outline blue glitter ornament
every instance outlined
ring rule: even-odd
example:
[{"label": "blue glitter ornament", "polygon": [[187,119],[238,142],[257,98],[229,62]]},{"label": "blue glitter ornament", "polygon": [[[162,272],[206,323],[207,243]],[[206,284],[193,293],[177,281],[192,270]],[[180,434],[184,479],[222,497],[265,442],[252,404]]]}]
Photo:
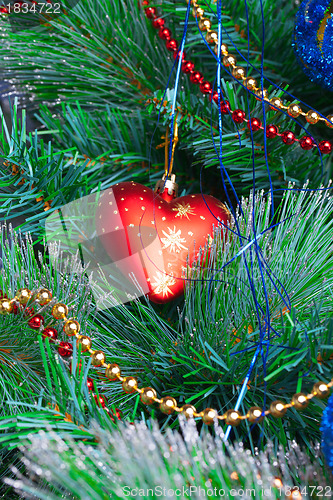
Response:
[{"label": "blue glitter ornament", "polygon": [[329,398],[327,406],[324,411],[322,419],[321,427],[322,435],[322,449],[324,454],[326,458],[327,463],[333,472],[333,393]]},{"label": "blue glitter ornament", "polygon": [[296,17],[293,46],[298,59],[305,73],[311,81],[333,91],[333,0],[304,0],[301,5]]}]

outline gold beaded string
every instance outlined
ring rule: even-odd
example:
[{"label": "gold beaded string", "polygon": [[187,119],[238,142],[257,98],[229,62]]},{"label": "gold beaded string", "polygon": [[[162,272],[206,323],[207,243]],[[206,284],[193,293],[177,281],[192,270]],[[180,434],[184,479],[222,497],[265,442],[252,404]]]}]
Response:
[{"label": "gold beaded string", "polygon": [[[54,318],[64,322],[63,329],[66,334],[76,338],[78,347],[81,346],[81,352],[89,352],[93,366],[105,368],[105,376],[111,381],[121,381],[123,391],[128,394],[136,392],[140,394],[140,400],[147,405],[158,403],[161,411],[168,415],[175,412],[183,414],[186,418],[199,417],[207,425],[212,425],[215,419],[223,421],[228,425],[235,426],[239,425],[242,420],[246,420],[252,423],[258,423],[270,414],[276,418],[280,418],[284,416],[288,409],[293,407],[297,410],[305,409],[314,396],[323,399],[327,397],[333,384],[333,379],[328,383],[320,381],[315,383],[310,394],[300,393],[294,394],[289,404],[279,400],[273,401],[268,410],[264,411],[259,407],[251,407],[245,415],[234,409],[229,409],[221,416],[214,408],[207,408],[199,413],[193,405],[187,404],[179,407],[176,399],[171,396],[165,396],[159,399],[155,390],[151,387],[139,388],[137,379],[132,376],[122,376],[120,366],[115,363],[107,364],[105,354],[100,350],[93,350],[90,337],[80,334],[80,324],[73,318],[68,318],[68,307],[60,302],[53,305],[51,313]],[[48,289],[42,289],[35,293],[26,288],[18,290],[13,299],[5,298],[0,300],[0,315],[10,314],[13,310],[13,304],[17,302],[22,305],[26,305],[32,298],[42,306],[49,304],[53,299],[52,294]]]},{"label": "gold beaded string", "polygon": [[[325,118],[320,116],[316,111],[311,109],[306,112],[303,111],[299,104],[296,103],[285,105],[280,97],[269,98],[267,89],[262,89],[259,87],[255,78],[247,76],[246,69],[241,66],[237,66],[237,60],[235,56],[229,53],[228,46],[226,43],[221,43],[221,54],[224,56],[222,60],[223,65],[228,68],[230,67],[232,75],[237,79],[243,81],[244,86],[255,94],[274,106],[275,111],[286,110],[289,115],[295,118],[299,116],[303,116],[309,124],[315,124],[322,120],[329,128],[333,128],[333,114],[331,114]],[[205,40],[209,43],[215,43],[214,51],[217,56],[218,54],[218,35],[217,31],[211,29],[211,23],[210,19],[206,18],[204,9],[198,5],[196,0],[188,0],[186,2],[192,1],[193,5],[193,16],[198,18],[199,29],[206,32]]]},{"label": "gold beaded string", "polygon": [[[44,289],[40,289],[35,295],[28,289],[20,289],[13,299],[4,299],[0,300],[0,314],[9,314],[13,309],[13,303],[17,301],[25,306],[32,297],[42,306],[49,304],[53,300],[51,291]],[[68,309],[66,305],[62,303],[56,303],[52,309],[52,314],[57,320],[59,316],[65,321],[64,330],[66,325],[70,332],[69,334],[73,336],[73,330],[77,331],[76,336],[77,340],[81,342],[81,346],[90,346],[88,350],[94,354],[102,351],[91,351],[91,339],[89,342],[82,340],[83,338],[87,339],[89,337],[78,335],[80,328],[78,321],[67,319]],[[137,388],[135,390],[140,393],[141,401],[143,393],[145,394],[146,404],[151,404],[155,401],[161,403],[164,398],[160,401],[156,396],[156,391],[149,387],[141,390]],[[185,405],[181,408],[174,409],[180,411],[188,418],[202,415],[195,413],[193,405]],[[126,380],[120,374],[120,369],[118,365],[113,364],[111,365],[106,365],[115,380]],[[263,418],[261,414],[261,409],[256,407],[251,408],[254,417],[253,424]],[[296,403],[289,405],[291,406],[304,405],[304,395],[296,394],[293,399],[297,396]],[[278,477],[273,478],[272,486],[279,488],[283,487],[282,480]],[[235,471],[230,474],[231,480],[239,480],[238,473]],[[66,413],[66,419],[72,420],[70,415]],[[329,387],[333,385],[333,380],[326,386]],[[205,421],[206,425],[214,422]],[[210,412],[215,410],[209,409],[205,409]],[[230,425],[236,425],[234,422]],[[315,395],[313,394],[309,400]],[[235,410],[228,410],[232,412]]]}]

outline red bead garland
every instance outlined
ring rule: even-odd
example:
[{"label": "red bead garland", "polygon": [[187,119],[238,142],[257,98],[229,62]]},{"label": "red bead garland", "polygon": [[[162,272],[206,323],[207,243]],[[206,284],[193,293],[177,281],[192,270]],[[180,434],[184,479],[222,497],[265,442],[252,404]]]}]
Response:
[{"label": "red bead garland", "polygon": [[31,318],[28,322],[28,325],[33,329],[37,330],[42,326],[44,325],[45,321],[44,317],[42,315],[38,314],[35,315],[35,316]]},{"label": "red bead garland", "polygon": [[171,37],[171,31],[167,28],[161,28],[158,33],[160,38],[165,40],[169,40]]},{"label": "red bead garland", "polygon": [[252,117],[250,121],[248,121],[248,127],[250,131],[252,129],[253,132],[257,131],[262,128],[262,123],[260,119],[254,117],[253,119]]},{"label": "red bead garland", "polygon": [[269,138],[273,138],[277,136],[278,134],[278,130],[277,126],[273,125],[269,125],[266,129],[266,137]]},{"label": "red bead garland", "polygon": [[[113,421],[115,416],[119,421],[121,418],[121,413],[119,409],[116,409],[116,413],[111,412],[106,408],[107,402],[107,398],[102,395],[98,396],[94,393],[94,398],[97,405],[107,410],[108,414]],[[72,356],[73,350],[73,345],[68,342],[60,342],[58,345],[58,351],[61,356],[65,358]],[[40,314],[36,314],[28,321],[28,325],[33,329],[38,330],[44,325],[45,321],[44,317]],[[42,339],[49,338],[51,342],[56,342],[58,335],[57,329],[49,326],[42,331]],[[27,307],[21,304],[15,304],[14,302],[12,312],[16,316],[21,309],[25,316],[31,316],[34,312],[34,307]],[[87,381],[87,387],[89,391],[94,391],[94,380],[88,376]],[[7,294],[0,289],[0,299],[7,298]],[[78,368],[78,372],[80,375],[82,362],[80,361]],[[72,374],[72,365],[70,365],[70,371]]]},{"label": "red bead garland", "polygon": [[190,81],[195,84],[199,84],[203,82],[204,78],[201,72],[197,71],[193,71],[195,72],[192,72],[190,77]]},{"label": "red bead garland", "polygon": [[[33,307],[27,307],[20,304],[19,305],[15,304],[13,306],[13,311],[12,311],[14,315],[17,315],[19,312],[20,311],[22,312],[24,317],[31,317],[35,314],[34,309]],[[0,298],[2,298],[1,295]]]},{"label": "red bead garland", "polygon": [[[174,59],[179,59],[180,54],[179,51],[175,51],[173,55]],[[185,61],[186,57],[186,54],[184,50],[182,56],[182,61]]]},{"label": "red bead garland", "polygon": [[107,399],[106,397],[101,395],[98,397],[96,393],[94,396],[94,397],[96,404],[102,407],[103,408],[105,408],[107,403]]},{"label": "red bead garland", "polygon": [[193,73],[194,69],[194,64],[193,62],[184,60],[182,63],[182,71],[187,74],[189,74]]},{"label": "red bead garland", "polygon": [[152,24],[155,29],[159,29],[163,27],[164,27],[165,23],[165,20],[161,18],[158,18],[154,19]]},{"label": "red bead garland", "polygon": [[330,154],[332,151],[333,147],[331,142],[326,140],[319,142],[319,148],[322,154]]},{"label": "red bead garland", "polygon": [[87,380],[87,386],[89,391],[95,390],[94,389],[94,382],[92,378],[88,377]]},{"label": "red bead garland", "polygon": [[[166,45],[168,50],[172,51],[175,59],[179,56],[177,40],[171,38],[172,34],[170,30],[165,27],[165,20],[157,16],[156,8],[152,7],[148,7],[150,1],[144,0],[140,3],[145,7],[145,11],[147,18],[151,19],[154,28],[159,29],[159,38],[166,40]],[[285,144],[290,145],[298,141],[303,150],[311,150],[315,144],[311,137],[305,136],[300,139],[296,139],[295,134],[289,130],[279,134],[278,129],[275,125],[269,125],[266,129],[266,138],[273,138],[279,135]],[[200,86],[200,91],[205,95],[212,95],[212,83],[205,81],[201,72],[195,70],[194,63],[185,59],[185,55],[183,51],[182,64],[181,70],[186,74],[189,74],[191,82]],[[328,154],[332,152],[333,146],[330,141],[324,140],[319,144],[319,148],[322,154]],[[252,118],[248,123],[248,128],[253,130],[251,131],[264,130],[261,121],[257,118]],[[232,112],[232,117],[235,123],[243,123],[246,115],[244,111],[237,109]],[[229,101],[224,102],[221,98],[221,113],[225,115],[231,112]],[[217,105],[218,103],[218,95],[215,91],[212,98]]]},{"label": "red bead garland", "polygon": [[173,39],[169,39],[166,44],[166,48],[170,51],[175,52],[178,50],[178,45],[177,41]]},{"label": "red bead garland", "polygon": [[284,131],[281,135],[282,140],[285,144],[290,145],[294,143],[296,139],[295,134],[291,131],[286,130],[288,131]]},{"label": "red bead garland", "polygon": [[232,119],[233,119],[235,123],[243,123],[245,119],[245,115],[246,116],[244,111],[240,109],[237,109],[232,112]]},{"label": "red bead garland", "polygon": [[[227,101],[223,101],[223,97],[221,95],[221,113],[225,115],[229,114],[231,110],[230,105],[231,104]],[[212,98],[217,105],[218,103],[218,92],[214,91],[216,92],[212,93]]]},{"label": "red bead garland", "polygon": [[302,149],[306,150],[310,150],[313,148],[314,144],[314,143],[313,139],[309,136],[305,136],[301,138],[299,142]]},{"label": "red bead garland", "polygon": [[231,112],[230,103],[227,101],[221,103],[221,114],[226,115],[230,113]]},{"label": "red bead garland", "polygon": [[149,7],[145,9],[145,13],[147,17],[147,18],[152,19],[156,16],[156,8],[152,7]]},{"label": "red bead garland", "polygon": [[211,83],[207,81],[203,81],[200,85],[200,91],[204,94],[210,94],[212,91],[212,87]]},{"label": "red bead garland", "polygon": [[58,349],[59,354],[63,357],[69,357],[72,355],[73,351],[73,347],[71,343],[67,342],[60,342]]},{"label": "red bead garland", "polygon": [[42,333],[42,337],[45,339],[47,337],[51,340],[49,341],[53,341],[57,340],[58,336],[58,332],[55,328],[51,327],[48,327],[44,329]]}]

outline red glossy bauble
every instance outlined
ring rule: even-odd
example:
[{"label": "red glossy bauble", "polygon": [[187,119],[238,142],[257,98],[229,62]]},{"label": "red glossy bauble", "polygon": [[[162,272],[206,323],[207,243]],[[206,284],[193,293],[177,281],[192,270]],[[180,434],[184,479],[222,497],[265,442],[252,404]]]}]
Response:
[{"label": "red glossy bauble", "polygon": [[255,118],[251,118],[247,125],[248,125],[249,131],[251,128],[253,132],[257,131],[261,128],[262,124],[261,120],[257,118],[253,117]]},{"label": "red glossy bauble", "polygon": [[[175,51],[173,54],[174,59],[178,59],[180,55],[180,52],[179,51]],[[182,57],[182,61],[183,63],[186,57],[186,54],[184,50],[183,52]]]},{"label": "red glossy bauble", "polygon": [[165,20],[161,18],[157,18],[155,19],[154,19],[152,23],[154,28],[159,29],[161,29],[165,24]]},{"label": "red glossy bauble", "polygon": [[[221,113],[225,115],[229,114],[230,112],[230,105],[229,101],[223,100],[223,96],[221,94],[221,100],[220,98],[221,104]],[[215,91],[215,92],[211,94],[211,98],[218,106],[218,92]]]},{"label": "red glossy bauble", "polygon": [[171,38],[171,32],[168,28],[164,28],[164,27],[159,30],[159,36],[161,39],[168,40]]},{"label": "red glossy bauble", "polygon": [[187,74],[192,73],[194,70],[194,63],[192,61],[188,61],[184,60],[182,63],[182,71]]},{"label": "red glossy bauble", "polygon": [[276,137],[278,133],[278,129],[277,126],[273,125],[269,125],[266,130],[266,137],[268,138],[272,138]]},{"label": "red glossy bauble", "polygon": [[28,324],[32,329],[36,329],[37,330],[42,326],[44,325],[45,321],[44,317],[42,315],[38,314],[35,315],[35,316],[31,318],[28,322]]},{"label": "red glossy bauble", "polygon": [[174,39],[170,39],[166,42],[166,46],[167,50],[168,50],[172,52],[177,52],[178,48],[178,44],[176,40]]},{"label": "red glossy bauble", "polygon": [[227,101],[221,103],[221,112],[223,115],[227,115],[229,114],[231,109],[230,107],[230,103]]},{"label": "red glossy bauble", "polygon": [[291,131],[286,130],[288,131],[284,131],[281,135],[282,140],[285,144],[290,145],[294,143],[296,139],[295,134]]},{"label": "red glossy bauble", "polygon": [[59,354],[63,357],[69,357],[72,355],[73,351],[73,347],[71,343],[67,342],[60,342],[58,349]]},{"label": "red glossy bauble", "polygon": [[44,338],[48,337],[51,341],[55,341],[56,340],[58,336],[58,332],[55,328],[51,327],[48,327],[44,329],[42,333],[42,337]]},{"label": "red glossy bauble", "polygon": [[201,72],[197,71],[195,71],[191,74],[190,79],[190,81],[195,84],[199,84],[203,82],[204,78]]},{"label": "red glossy bauble", "polygon": [[330,154],[332,151],[332,144],[330,141],[324,140],[319,143],[319,148],[322,154]]},{"label": "red glossy bauble", "polygon": [[212,87],[211,83],[207,81],[203,81],[200,85],[200,91],[204,94],[210,94],[212,91]]},{"label": "red glossy bauble", "polygon": [[145,15],[146,13],[147,18],[151,19],[155,17],[156,15],[156,9],[153,7],[147,7],[145,10]]},{"label": "red glossy bauble", "polygon": [[237,109],[232,112],[232,117],[234,121],[234,122],[239,124],[244,122],[245,116],[246,116],[244,111],[240,109]]},{"label": "red glossy bauble", "polygon": [[299,143],[302,149],[306,150],[310,150],[313,148],[314,144],[314,143],[313,139],[309,136],[305,136],[301,138]]},{"label": "red glossy bauble", "polygon": [[115,413],[110,411],[109,409],[105,409],[107,410],[107,413],[112,421],[114,422],[116,417],[119,420],[121,420],[122,415],[120,410],[117,407]]},{"label": "red glossy bauble", "polygon": [[88,377],[87,380],[87,386],[89,391],[95,390],[94,389],[94,383],[93,379]]},{"label": "red glossy bauble", "polygon": [[185,196],[167,201],[147,187],[132,181],[118,184],[102,193],[96,215],[96,225],[97,235],[106,251],[124,275],[128,274],[129,257],[133,256],[136,278],[152,302],[164,303],[182,295],[184,288],[184,279],[186,275],[186,261],[188,256],[190,267],[198,255],[199,249],[213,239],[213,226],[226,225],[229,218],[229,212],[221,202],[212,196],[198,194]]},{"label": "red glossy bauble", "polygon": [[105,408],[107,403],[107,399],[106,397],[101,395],[98,397],[96,393],[94,396],[95,401],[97,405],[103,407],[101,408]]}]

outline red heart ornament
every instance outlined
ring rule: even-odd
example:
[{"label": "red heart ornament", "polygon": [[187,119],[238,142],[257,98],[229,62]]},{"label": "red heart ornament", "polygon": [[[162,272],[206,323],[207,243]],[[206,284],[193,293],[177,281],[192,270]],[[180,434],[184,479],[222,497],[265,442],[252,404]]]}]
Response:
[{"label": "red heart ornament", "polygon": [[191,265],[198,257],[199,247],[203,248],[214,236],[213,228],[222,223],[226,226],[229,219],[229,212],[222,202],[211,196],[198,194],[176,198],[169,202],[149,188],[131,181],[117,184],[102,193],[96,214],[96,230],[104,248],[113,261],[122,263],[124,275],[125,275],[131,258],[131,269],[135,269],[136,279],[151,301],[158,303],[165,303],[183,294],[184,290],[184,281],[187,265]]}]

